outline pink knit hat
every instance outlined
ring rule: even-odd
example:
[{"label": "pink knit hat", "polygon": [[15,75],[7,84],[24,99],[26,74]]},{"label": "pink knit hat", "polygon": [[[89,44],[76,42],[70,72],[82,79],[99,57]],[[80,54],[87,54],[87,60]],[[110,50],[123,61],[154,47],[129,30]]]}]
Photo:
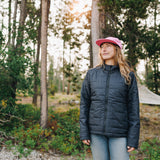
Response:
[{"label": "pink knit hat", "polygon": [[101,46],[102,43],[111,43],[119,46],[121,50],[122,48],[122,44],[120,40],[118,38],[114,37],[108,37],[104,39],[98,39],[96,42],[97,45],[100,46]]}]

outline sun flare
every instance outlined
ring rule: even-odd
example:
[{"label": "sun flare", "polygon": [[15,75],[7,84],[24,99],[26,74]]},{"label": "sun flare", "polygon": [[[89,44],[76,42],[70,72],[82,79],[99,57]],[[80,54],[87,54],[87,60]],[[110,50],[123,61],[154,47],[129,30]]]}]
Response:
[{"label": "sun flare", "polygon": [[71,12],[74,14],[78,15],[83,13],[91,9],[91,0],[74,0],[74,1],[71,6]]}]

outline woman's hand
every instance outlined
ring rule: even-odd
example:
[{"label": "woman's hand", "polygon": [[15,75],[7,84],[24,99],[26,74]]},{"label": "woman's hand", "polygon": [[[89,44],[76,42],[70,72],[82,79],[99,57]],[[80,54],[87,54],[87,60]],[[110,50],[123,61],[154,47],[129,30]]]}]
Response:
[{"label": "woman's hand", "polygon": [[90,140],[82,140],[83,143],[87,145],[90,145]]},{"label": "woman's hand", "polygon": [[129,152],[130,152],[136,149],[133,147],[127,146],[128,153]]}]

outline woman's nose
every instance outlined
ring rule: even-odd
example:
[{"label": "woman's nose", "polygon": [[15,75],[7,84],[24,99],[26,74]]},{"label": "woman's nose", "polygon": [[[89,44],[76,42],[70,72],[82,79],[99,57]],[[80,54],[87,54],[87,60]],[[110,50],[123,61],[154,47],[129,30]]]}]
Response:
[{"label": "woman's nose", "polygon": [[102,49],[102,51],[106,51],[106,47]]}]

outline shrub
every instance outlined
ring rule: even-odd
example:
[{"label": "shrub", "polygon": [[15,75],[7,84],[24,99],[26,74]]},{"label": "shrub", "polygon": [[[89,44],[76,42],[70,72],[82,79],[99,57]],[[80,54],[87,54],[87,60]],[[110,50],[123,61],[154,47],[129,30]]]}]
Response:
[{"label": "shrub", "polygon": [[[60,113],[56,113],[50,109],[49,110],[48,125],[47,129],[42,129],[39,124],[40,113],[41,112],[30,105],[19,105],[16,109],[17,116],[24,119],[26,121],[22,122],[15,121],[12,125],[12,131],[10,128],[9,132],[12,137],[14,137],[14,139],[12,139],[12,143],[17,145],[17,150],[18,150],[20,154],[24,154],[24,156],[29,154],[31,150],[36,149],[43,151],[48,151],[48,150],[53,148],[66,154],[72,154],[76,155],[87,149],[89,147],[84,146],[80,140],[79,133],[79,109],[73,109],[66,112]],[[8,145],[8,143],[5,144]]]},{"label": "shrub", "polygon": [[140,147],[141,152],[143,153],[146,158],[143,159],[145,160],[151,160],[149,159],[153,160],[157,160],[160,159],[160,141],[156,138],[152,139],[150,139],[142,143]]},{"label": "shrub", "polygon": [[38,109],[29,104],[24,105],[20,104],[18,106],[17,104],[12,112],[8,111],[7,112],[5,107],[1,108],[1,110],[0,114],[1,120],[3,120],[6,122],[0,124],[1,129],[5,130],[7,132],[13,131],[12,130],[15,126],[18,127],[22,125],[26,125],[27,128],[29,123],[30,125],[30,122],[35,123],[39,122],[40,118],[40,109]]},{"label": "shrub", "polygon": [[139,150],[133,151],[131,154],[130,159],[132,160],[136,160],[136,158],[139,154],[142,159],[143,157],[143,160],[159,160],[160,158],[160,141],[156,138],[152,138],[154,139],[149,139],[143,142],[142,143],[140,146]]},{"label": "shrub", "polygon": [[50,130],[46,130],[48,129],[44,130],[42,129],[39,124],[35,124],[37,125],[34,125],[26,129],[24,126],[22,126],[18,128],[14,128],[14,131],[13,129],[12,134],[15,138],[16,143],[18,144],[22,142],[24,147],[32,149],[39,148],[37,149],[41,149],[40,146],[40,144],[45,143],[43,142],[47,143],[47,138],[52,135],[51,134],[52,131]]},{"label": "shrub", "polygon": [[52,136],[51,145],[53,148],[57,149],[62,152],[66,154],[76,154],[80,153],[83,149],[84,145],[82,143],[79,139],[80,139],[79,134],[79,111],[78,109],[74,109],[72,110],[67,111],[69,112],[60,113],[60,114],[55,116],[57,120],[57,129],[55,130],[55,134],[56,135]]}]

